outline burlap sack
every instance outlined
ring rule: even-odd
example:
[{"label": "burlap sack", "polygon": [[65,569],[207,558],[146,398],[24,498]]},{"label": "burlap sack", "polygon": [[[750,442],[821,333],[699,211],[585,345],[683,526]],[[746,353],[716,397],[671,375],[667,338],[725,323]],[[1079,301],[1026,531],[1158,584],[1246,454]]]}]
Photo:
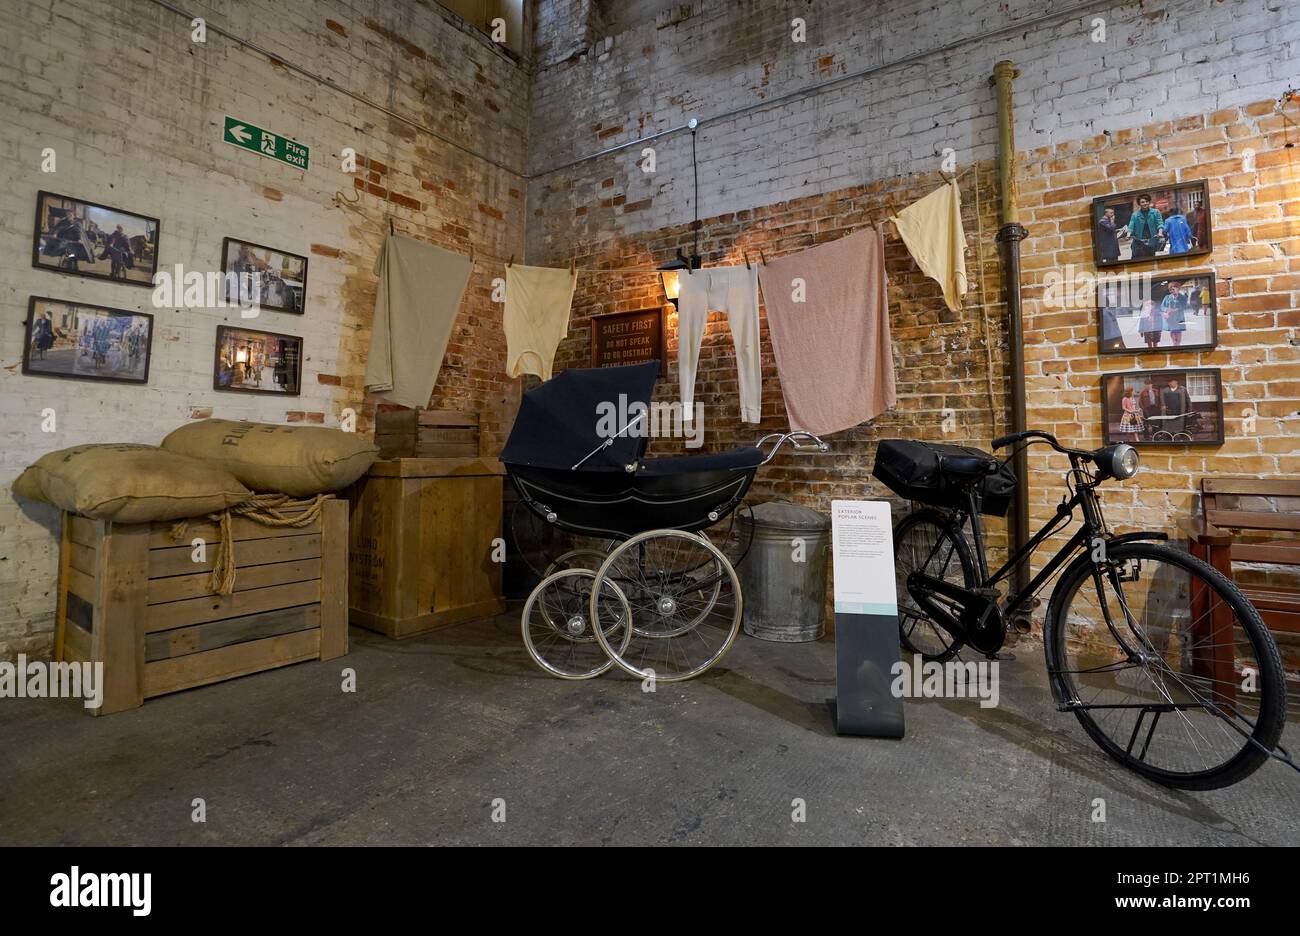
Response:
[{"label": "burlap sack", "polygon": [[300,497],[341,490],[361,477],[378,456],[378,447],[356,434],[321,426],[285,425],[211,419],[184,426],[170,433],[161,444],[168,451],[199,458],[222,467],[255,491],[277,492]]},{"label": "burlap sack", "polygon": [[252,493],[226,470],[216,465],[146,445],[114,443],[81,445],[46,454],[26,470],[13,482],[13,492],[20,497],[52,503],[64,510],[94,518],[123,523],[138,523],[200,516],[241,503]]}]

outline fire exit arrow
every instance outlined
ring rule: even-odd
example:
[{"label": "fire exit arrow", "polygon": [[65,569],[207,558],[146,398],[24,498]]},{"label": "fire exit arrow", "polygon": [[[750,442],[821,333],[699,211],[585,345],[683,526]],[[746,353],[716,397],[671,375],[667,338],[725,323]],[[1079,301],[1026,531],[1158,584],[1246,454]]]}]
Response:
[{"label": "fire exit arrow", "polygon": [[223,142],[305,171],[309,169],[309,147],[276,133],[227,115],[224,121]]}]

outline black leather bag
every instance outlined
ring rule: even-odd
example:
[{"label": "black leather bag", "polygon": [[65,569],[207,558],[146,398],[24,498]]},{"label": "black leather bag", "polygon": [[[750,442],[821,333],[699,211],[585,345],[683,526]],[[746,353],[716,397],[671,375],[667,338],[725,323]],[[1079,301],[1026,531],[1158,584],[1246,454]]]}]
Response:
[{"label": "black leather bag", "polygon": [[998,464],[996,470],[975,482],[980,514],[1003,517],[1007,514],[1016,487],[1016,478],[1009,466],[1001,464],[994,456],[973,447],[905,440],[882,440],[878,445],[873,475],[901,497],[928,505],[948,509],[966,506],[963,479],[955,479],[943,471],[942,463],[944,456],[976,457]]}]

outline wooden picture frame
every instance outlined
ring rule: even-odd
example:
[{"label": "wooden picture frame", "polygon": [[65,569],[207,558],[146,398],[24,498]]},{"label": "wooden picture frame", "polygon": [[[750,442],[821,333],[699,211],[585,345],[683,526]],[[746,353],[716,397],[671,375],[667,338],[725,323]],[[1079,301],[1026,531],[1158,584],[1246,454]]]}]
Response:
[{"label": "wooden picture frame", "polygon": [[[1097,290],[1098,354],[1139,354],[1151,352],[1173,353],[1181,351],[1214,349],[1217,345],[1217,283],[1213,270],[1173,273],[1166,275],[1144,274],[1140,283],[1134,286],[1135,277],[1098,278]],[[1171,306],[1169,298],[1175,291],[1182,301]]]},{"label": "wooden picture frame", "polygon": [[[1099,196],[1092,200],[1089,217],[1095,263],[1099,269],[1209,254],[1212,249],[1212,215],[1207,180],[1199,180]],[[1160,219],[1154,238],[1146,237],[1149,225],[1142,224],[1134,237],[1133,222],[1143,199],[1150,199],[1150,207],[1159,213]],[[1175,233],[1168,221],[1176,215],[1184,219]],[[1160,246],[1159,232],[1165,232],[1164,245]],[[1107,211],[1113,212],[1113,217],[1107,218]]]},{"label": "wooden picture frame", "polygon": [[[1221,445],[1225,442],[1222,377],[1220,368],[1189,367],[1106,373],[1101,375],[1103,426],[1103,439],[1107,445],[1124,442],[1138,446]],[[1182,413],[1171,412],[1177,401],[1165,398],[1165,393],[1174,394],[1177,389],[1183,389]],[[1125,420],[1129,408],[1136,408],[1137,420]],[[1154,400],[1147,396],[1148,389],[1155,389],[1157,396]],[[1125,405],[1126,396],[1133,400],[1133,404]],[[1168,387],[1171,380],[1176,383],[1176,387]]]},{"label": "wooden picture frame", "polygon": [[[301,394],[301,379],[304,341],[302,337],[228,325],[218,325],[214,353],[213,388],[220,391],[296,397]],[[273,389],[280,383],[287,389]]]},{"label": "wooden picture frame", "polygon": [[[158,264],[159,219],[67,195],[41,190],[37,194],[33,239],[32,264],[35,268],[79,277],[152,288]],[[120,236],[116,231],[118,225],[123,228]]]},{"label": "wooden picture frame", "polygon": [[[30,299],[24,333],[21,371],[24,375],[134,384],[148,384],[155,316],[149,313],[118,309],[33,295]],[[36,325],[42,321],[49,322],[38,340]],[[120,318],[131,321],[118,325]],[[65,365],[62,370],[55,365],[61,362]]]},{"label": "wooden picture frame", "polygon": [[666,376],[667,356],[667,335],[665,309],[661,306],[639,310],[611,313],[591,317],[591,367],[607,367],[645,363],[657,361],[659,365],[659,378]]},{"label": "wooden picture frame", "polygon": [[[228,303],[297,315],[305,314],[305,304],[309,261],[308,257],[234,237],[224,237],[222,244],[222,265],[224,298]],[[238,283],[239,295],[231,296],[232,283]],[[245,269],[255,265],[256,270]],[[259,251],[265,256],[256,256]]]}]

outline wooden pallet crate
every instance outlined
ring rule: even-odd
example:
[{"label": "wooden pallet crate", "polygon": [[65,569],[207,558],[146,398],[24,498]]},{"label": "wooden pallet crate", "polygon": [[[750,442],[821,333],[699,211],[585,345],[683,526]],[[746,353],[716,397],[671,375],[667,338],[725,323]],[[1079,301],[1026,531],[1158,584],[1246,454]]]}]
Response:
[{"label": "wooden pallet crate", "polygon": [[440,410],[407,410],[377,411],[375,441],[380,450],[380,459],[405,458],[445,458],[449,457],[476,458],[480,455],[479,418],[477,414]]},{"label": "wooden pallet crate", "polygon": [[[55,656],[58,661],[104,663],[103,705],[93,713],[103,715],[139,706],[148,698],[307,660],[328,660],[347,654],[347,502],[331,497],[316,520],[301,527],[269,527],[248,518],[232,519],[236,578],[232,595],[214,595],[208,584],[221,537],[217,524],[204,520],[190,522],[179,542],[171,537],[173,523],[120,524],[64,513],[63,520]],[[206,556],[196,563],[194,539],[204,540]]]},{"label": "wooden pallet crate", "polygon": [[470,620],[492,616],[504,610],[501,586],[501,563],[493,560],[493,545],[501,535],[503,466],[494,460],[474,458],[400,459],[377,461],[351,491],[349,590],[351,623],[398,639]]}]

